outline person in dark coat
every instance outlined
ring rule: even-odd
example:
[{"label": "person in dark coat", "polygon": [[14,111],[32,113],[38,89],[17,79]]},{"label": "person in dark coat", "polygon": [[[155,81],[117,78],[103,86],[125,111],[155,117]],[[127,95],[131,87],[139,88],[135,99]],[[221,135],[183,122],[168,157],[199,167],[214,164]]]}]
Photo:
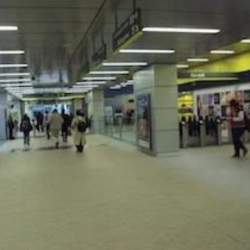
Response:
[{"label": "person in dark coat", "polygon": [[69,132],[71,125],[71,119],[69,115],[65,113],[65,110],[63,109],[61,114],[63,121],[62,128],[62,132],[63,142],[67,143],[68,139]]},{"label": "person in dark coat", "polygon": [[30,145],[30,132],[31,132],[33,128],[29,117],[27,114],[24,114],[24,115],[21,122],[20,127],[21,132],[23,132],[24,138],[24,147],[25,149],[29,149]]}]

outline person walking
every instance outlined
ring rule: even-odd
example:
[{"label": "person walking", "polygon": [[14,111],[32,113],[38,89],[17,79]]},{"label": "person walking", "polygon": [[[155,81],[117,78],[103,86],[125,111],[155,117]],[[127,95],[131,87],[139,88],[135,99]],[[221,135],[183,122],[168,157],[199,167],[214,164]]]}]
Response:
[{"label": "person walking", "polygon": [[234,146],[234,153],[233,158],[240,158],[241,154],[240,155],[240,150],[243,150],[243,155],[244,157],[247,155],[248,151],[242,140],[242,137],[244,133],[246,128],[245,119],[245,114],[242,106],[236,100],[232,100],[230,103],[230,110],[231,108],[230,115],[231,127],[233,144]]},{"label": "person walking", "polygon": [[45,123],[46,135],[47,139],[50,140],[50,124],[49,123],[50,115],[48,111],[45,111],[44,122]]},{"label": "person walking", "polygon": [[76,116],[73,120],[72,124],[72,128],[74,132],[74,143],[76,147],[77,151],[77,152],[81,153],[84,151],[84,147],[86,143],[86,138],[85,134],[88,126],[87,123],[87,121],[84,114],[81,110],[79,110],[76,112]]},{"label": "person walking", "polygon": [[69,133],[69,129],[71,125],[70,116],[67,114],[66,114],[64,109],[62,109],[62,113],[61,115],[63,120],[62,129],[62,134],[63,142],[67,143]]},{"label": "person walking", "polygon": [[24,114],[24,116],[22,118],[20,126],[20,131],[23,132],[24,140],[24,149],[27,150],[29,149],[30,145],[30,132],[31,132],[33,128],[29,117],[27,114]]},{"label": "person walking", "polygon": [[10,113],[9,115],[8,120],[7,124],[8,122],[8,126],[9,138],[10,140],[14,140],[15,139],[13,134],[14,126],[15,126],[12,115]]},{"label": "person walking", "polygon": [[49,119],[49,123],[51,134],[55,141],[55,146],[58,150],[59,146],[59,136],[62,128],[63,120],[61,116],[56,109],[55,109]]}]

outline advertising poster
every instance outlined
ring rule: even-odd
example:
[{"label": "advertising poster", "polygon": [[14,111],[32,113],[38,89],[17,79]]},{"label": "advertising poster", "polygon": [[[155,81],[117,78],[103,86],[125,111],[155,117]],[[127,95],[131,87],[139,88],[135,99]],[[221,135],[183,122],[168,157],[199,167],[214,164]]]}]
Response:
[{"label": "advertising poster", "polygon": [[214,104],[216,105],[220,105],[220,93],[215,93],[214,96]]},{"label": "advertising poster", "polygon": [[145,94],[137,96],[137,131],[138,145],[143,148],[150,150],[152,150],[152,128],[151,109],[151,96],[148,94]]},{"label": "advertising poster", "polygon": [[211,105],[209,106],[214,105],[214,95],[213,94],[209,94],[208,97],[208,105]]}]

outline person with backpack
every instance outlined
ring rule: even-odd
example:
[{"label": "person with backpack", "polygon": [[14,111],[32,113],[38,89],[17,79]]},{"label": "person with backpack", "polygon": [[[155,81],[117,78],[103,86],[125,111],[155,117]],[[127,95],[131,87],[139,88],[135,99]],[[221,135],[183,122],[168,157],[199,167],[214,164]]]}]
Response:
[{"label": "person with backpack", "polygon": [[84,151],[84,147],[86,143],[86,138],[85,134],[88,126],[87,121],[84,114],[81,110],[79,110],[76,112],[76,116],[73,120],[72,124],[72,128],[74,132],[74,143],[76,147],[77,151],[77,152],[81,153]]},{"label": "person with backpack", "polygon": [[246,127],[245,114],[243,108],[236,100],[232,100],[230,103],[230,119],[232,132],[232,136],[234,147],[234,153],[233,158],[240,158],[240,150],[243,150],[243,156],[245,157],[247,155],[248,151],[242,140],[242,135],[243,137]]},{"label": "person with backpack", "polygon": [[26,114],[25,113],[21,121],[20,127],[20,131],[23,132],[24,138],[24,148],[27,149],[30,147],[30,133],[32,130],[33,129],[32,126],[29,116]]}]

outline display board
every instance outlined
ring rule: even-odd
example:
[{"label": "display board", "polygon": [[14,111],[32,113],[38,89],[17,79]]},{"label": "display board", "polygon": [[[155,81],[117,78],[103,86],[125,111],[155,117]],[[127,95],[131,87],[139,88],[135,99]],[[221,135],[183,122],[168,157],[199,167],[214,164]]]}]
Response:
[{"label": "display board", "polygon": [[139,95],[136,97],[137,111],[137,140],[138,146],[142,148],[147,150],[152,151],[152,126],[151,105],[151,95],[149,94],[141,94],[143,95]]}]

